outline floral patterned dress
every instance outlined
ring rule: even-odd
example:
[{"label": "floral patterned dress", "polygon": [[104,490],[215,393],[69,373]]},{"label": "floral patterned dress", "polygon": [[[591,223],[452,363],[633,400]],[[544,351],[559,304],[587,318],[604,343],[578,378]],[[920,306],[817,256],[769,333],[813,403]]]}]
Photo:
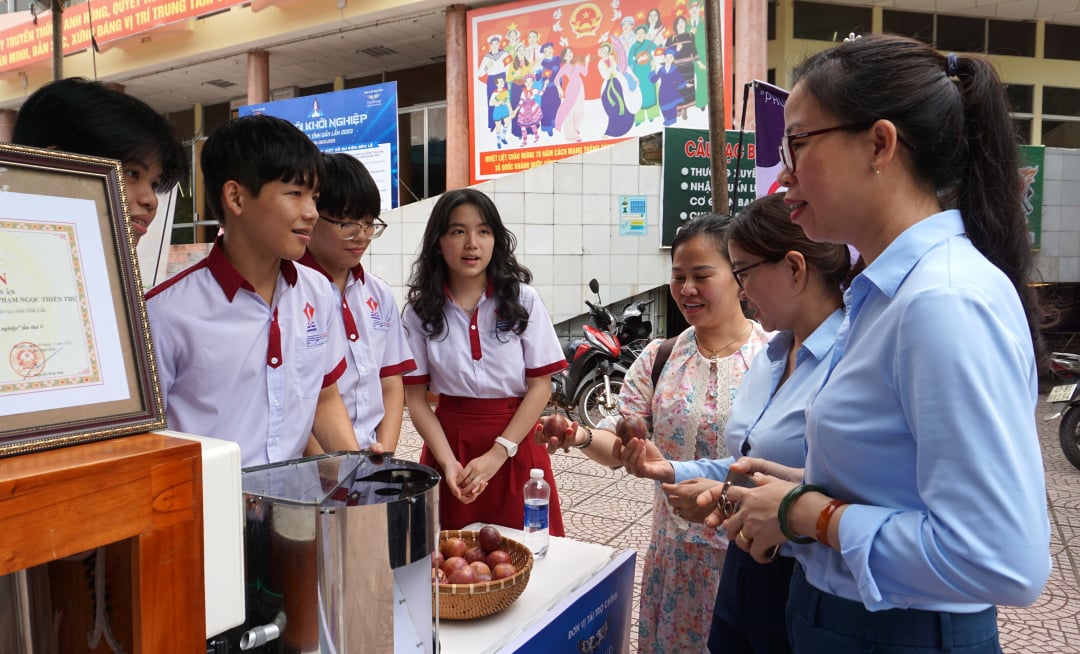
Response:
[{"label": "floral patterned dress", "polygon": [[[679,335],[654,391],[650,376],[661,340],[650,342],[626,375],[619,399],[621,415],[639,414],[652,424],[652,439],[666,458],[673,460],[727,457],[723,434],[733,398],[756,353],[766,344],[770,335],[755,322],[747,342],[731,356],[713,360],[700,355],[693,326]],[[728,541],[723,532],[675,516],[657,482],[654,503],[651,541],[644,561],[639,620],[639,652],[672,653],[705,652],[720,575]],[[616,421],[609,419],[600,427],[613,430]]]}]

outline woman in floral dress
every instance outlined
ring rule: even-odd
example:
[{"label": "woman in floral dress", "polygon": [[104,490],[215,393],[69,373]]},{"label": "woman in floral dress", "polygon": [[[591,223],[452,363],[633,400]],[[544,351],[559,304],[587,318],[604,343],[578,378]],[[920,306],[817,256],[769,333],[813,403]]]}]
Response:
[{"label": "woman in floral dress", "polygon": [[[671,294],[691,327],[678,335],[654,390],[651,375],[662,340],[653,341],[631,367],[624,380],[619,399],[621,416],[637,414],[653,425],[650,437],[667,458],[674,460],[727,456],[723,435],[732,400],[754,356],[767,343],[768,335],[759,324],[744,318],[722,233],[728,219],[711,214],[690,220],[680,228],[672,244]],[[687,521],[674,513],[659,483],[654,496],[652,536],[644,562],[639,619],[639,651],[653,653],[705,652],[712,619],[712,612],[728,541],[723,532]],[[615,420],[607,419],[594,431],[573,424],[564,439],[548,443],[550,451],[573,445],[601,464],[617,466],[621,463],[616,447]]]}]

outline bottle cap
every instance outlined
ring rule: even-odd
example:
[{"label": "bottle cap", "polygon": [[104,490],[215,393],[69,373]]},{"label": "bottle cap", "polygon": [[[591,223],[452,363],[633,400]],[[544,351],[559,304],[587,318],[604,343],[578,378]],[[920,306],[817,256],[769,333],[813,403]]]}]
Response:
[{"label": "bottle cap", "polygon": [[544,475],[542,469],[534,468],[530,470],[530,479],[542,479]]}]

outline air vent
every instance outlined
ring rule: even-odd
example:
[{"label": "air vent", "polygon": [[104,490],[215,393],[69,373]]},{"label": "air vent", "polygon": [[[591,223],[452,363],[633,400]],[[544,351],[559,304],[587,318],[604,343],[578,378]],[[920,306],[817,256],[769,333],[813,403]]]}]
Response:
[{"label": "air vent", "polygon": [[233,82],[225,79],[217,79],[204,82],[204,84],[211,85],[220,88],[228,88],[237,85]]},{"label": "air vent", "polygon": [[392,55],[399,54],[399,52],[390,48],[383,46],[376,46],[368,48],[362,48],[356,52],[366,54],[372,57],[379,58]]}]

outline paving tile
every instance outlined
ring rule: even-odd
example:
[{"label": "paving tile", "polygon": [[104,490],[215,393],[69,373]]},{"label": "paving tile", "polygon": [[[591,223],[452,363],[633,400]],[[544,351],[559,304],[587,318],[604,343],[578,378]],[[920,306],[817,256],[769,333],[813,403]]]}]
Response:
[{"label": "paving tile", "polygon": [[584,500],[576,504],[574,510],[578,512],[630,522],[634,522],[651,513],[653,504],[637,501],[613,498],[608,496],[598,495]]},{"label": "paving tile", "polygon": [[600,494],[621,499],[647,502],[651,506],[654,500],[657,486],[655,481],[639,478],[629,474],[625,474],[614,480],[613,484],[599,491]]},{"label": "paving tile", "polygon": [[568,537],[592,543],[607,544],[616,536],[626,530],[628,523],[622,520],[613,519],[589,514],[580,513],[576,511],[565,511],[563,517],[565,526]]}]

